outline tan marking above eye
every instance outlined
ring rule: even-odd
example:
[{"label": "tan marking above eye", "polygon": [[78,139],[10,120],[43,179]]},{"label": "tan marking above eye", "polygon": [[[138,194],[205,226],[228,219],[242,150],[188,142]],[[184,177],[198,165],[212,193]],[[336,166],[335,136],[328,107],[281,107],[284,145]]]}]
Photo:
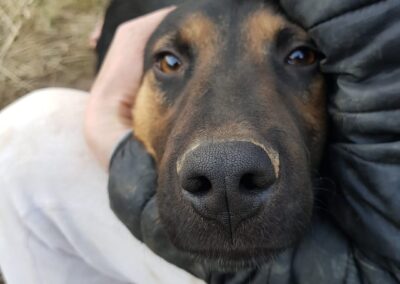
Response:
[{"label": "tan marking above eye", "polygon": [[251,13],[245,21],[242,27],[242,33],[246,39],[245,43],[249,51],[249,54],[258,61],[265,59],[266,43],[268,42],[272,42],[276,35],[285,25],[285,21],[283,17],[275,14],[271,11],[266,9],[262,9]]},{"label": "tan marking above eye", "polygon": [[179,29],[179,34],[183,41],[191,44],[198,47],[200,49],[204,49],[210,47],[215,50],[218,46],[218,28],[215,23],[213,23],[211,19],[205,15],[200,13],[195,14],[191,15],[186,19],[184,21],[180,30]]},{"label": "tan marking above eye", "polygon": [[133,124],[133,128],[135,136],[138,139],[143,143],[147,151],[157,160],[158,158],[156,153],[158,136],[165,130],[168,117],[168,109],[163,102],[163,95],[156,85],[156,80],[153,72],[146,72],[143,82],[136,96],[136,100],[132,110]]},{"label": "tan marking above eye", "polygon": [[[166,34],[159,38],[155,43],[152,49],[154,55],[160,54],[163,56],[155,56],[159,60],[158,65],[159,68],[163,73],[172,74],[177,71],[167,62],[173,58],[164,56],[172,49],[178,50],[179,45],[184,45],[185,48],[190,47],[190,50],[195,52],[199,59],[198,60],[197,69],[208,70],[212,66],[223,43],[220,38],[219,27],[207,16],[201,13],[195,13],[184,18],[177,29]],[[184,67],[188,67],[192,62],[185,57],[185,62]],[[178,58],[182,64],[184,63]],[[164,49],[166,52],[163,54]]]}]

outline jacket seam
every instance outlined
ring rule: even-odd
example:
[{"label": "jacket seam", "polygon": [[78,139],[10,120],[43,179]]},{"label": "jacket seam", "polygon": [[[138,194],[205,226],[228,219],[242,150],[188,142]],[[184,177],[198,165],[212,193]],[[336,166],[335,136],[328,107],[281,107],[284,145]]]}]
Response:
[{"label": "jacket seam", "polygon": [[[363,157],[348,149],[347,149],[343,146],[339,149],[345,152],[350,155],[352,155],[361,160],[368,163],[381,164],[379,165],[395,164],[395,163],[380,162],[368,160],[368,159]],[[343,143],[338,143],[341,144],[345,144]],[[336,146],[338,146],[337,143]],[[357,143],[356,145],[358,145]]]}]

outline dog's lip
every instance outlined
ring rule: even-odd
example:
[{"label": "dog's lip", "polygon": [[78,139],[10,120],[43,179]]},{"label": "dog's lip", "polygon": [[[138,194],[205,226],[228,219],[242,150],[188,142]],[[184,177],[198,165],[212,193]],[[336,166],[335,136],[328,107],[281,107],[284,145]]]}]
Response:
[{"label": "dog's lip", "polygon": [[211,248],[203,249],[193,249],[187,248],[183,249],[188,253],[194,256],[200,256],[211,260],[214,259],[224,259],[232,261],[236,259],[241,261],[246,258],[263,257],[270,255],[274,255],[285,250],[294,245],[297,241],[292,241],[280,245],[268,247],[246,247],[246,246],[239,248],[223,248],[223,247],[216,249]]},{"label": "dog's lip", "polygon": [[276,258],[280,254],[291,247],[293,245],[289,245],[284,247],[269,249],[262,248],[236,251],[235,250],[223,252],[219,250],[218,251],[210,250],[204,251],[188,252],[191,256],[199,261],[204,263],[212,267],[218,266],[218,268],[226,270],[233,270],[249,268],[261,265],[266,263]]}]

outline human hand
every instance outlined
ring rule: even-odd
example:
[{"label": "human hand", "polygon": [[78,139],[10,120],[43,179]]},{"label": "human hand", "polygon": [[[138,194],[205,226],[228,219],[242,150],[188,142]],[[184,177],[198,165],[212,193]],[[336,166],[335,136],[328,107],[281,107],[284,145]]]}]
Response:
[{"label": "human hand", "polygon": [[143,59],[145,46],[152,33],[169,12],[175,8],[169,7],[130,21],[123,24],[119,27],[99,73],[94,83],[90,92],[91,94],[86,111],[84,132],[87,143],[103,167],[107,169],[114,149],[123,136],[131,130],[132,122],[131,111],[140,83],[143,71]]}]

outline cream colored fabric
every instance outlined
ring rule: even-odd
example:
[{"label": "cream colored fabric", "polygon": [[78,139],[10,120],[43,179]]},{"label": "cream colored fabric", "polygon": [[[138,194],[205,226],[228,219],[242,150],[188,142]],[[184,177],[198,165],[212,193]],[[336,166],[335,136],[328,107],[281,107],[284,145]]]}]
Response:
[{"label": "cream colored fabric", "polygon": [[135,239],[113,214],[108,205],[107,186],[107,175],[96,163],[85,143],[82,132],[84,110],[89,94],[79,91],[63,89],[45,89],[30,94],[0,112],[0,264],[8,284],[90,284],[137,283],[141,284],[162,283],[169,284],[190,283],[204,283],[158,257],[139,241]]}]

